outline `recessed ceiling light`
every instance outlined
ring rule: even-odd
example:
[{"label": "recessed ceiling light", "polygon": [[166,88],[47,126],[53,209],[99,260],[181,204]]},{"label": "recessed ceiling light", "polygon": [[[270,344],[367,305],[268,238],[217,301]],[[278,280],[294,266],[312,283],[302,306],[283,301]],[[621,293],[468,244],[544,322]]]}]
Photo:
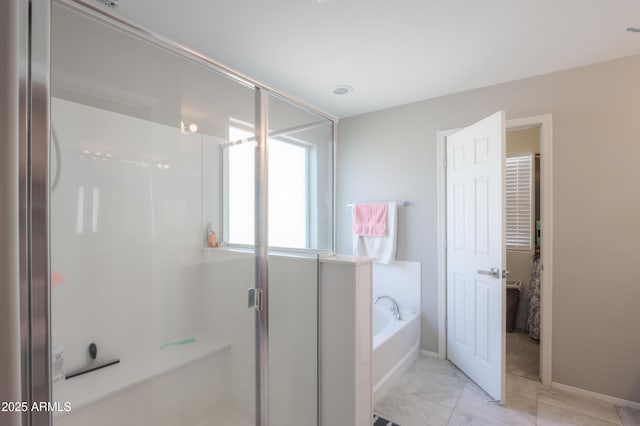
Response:
[{"label": "recessed ceiling light", "polygon": [[627,31],[632,32],[640,33],[640,28],[633,27],[629,27],[628,26]]},{"label": "recessed ceiling light", "polygon": [[346,85],[336,85],[338,86],[334,86],[332,90],[334,94],[339,95],[343,95],[351,93],[354,90],[352,86]]},{"label": "recessed ceiling light", "polygon": [[181,132],[186,135],[197,132],[198,128],[197,124],[196,123],[192,123],[187,125],[182,121],[180,123],[181,128]]}]

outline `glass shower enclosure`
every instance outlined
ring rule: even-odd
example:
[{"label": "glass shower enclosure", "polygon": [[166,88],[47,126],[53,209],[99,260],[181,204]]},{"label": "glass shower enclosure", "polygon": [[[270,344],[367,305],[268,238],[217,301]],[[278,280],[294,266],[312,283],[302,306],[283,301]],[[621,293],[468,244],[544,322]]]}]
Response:
[{"label": "glass shower enclosure", "polygon": [[335,118],[294,101],[234,71],[82,1],[56,0],[51,6],[50,91],[50,126],[47,215],[49,219],[47,276],[48,309],[42,335],[30,335],[48,348],[49,357],[28,374],[46,373],[42,392],[61,409],[29,417],[29,424],[65,426],[86,425],[317,425],[318,414],[317,327],[318,256],[333,250],[333,157]]}]

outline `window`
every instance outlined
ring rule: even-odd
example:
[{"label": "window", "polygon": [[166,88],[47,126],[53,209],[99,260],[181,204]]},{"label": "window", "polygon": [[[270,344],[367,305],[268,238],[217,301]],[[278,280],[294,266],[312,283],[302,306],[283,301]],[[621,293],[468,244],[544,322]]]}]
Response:
[{"label": "window", "polygon": [[[272,138],[269,141],[269,208],[268,212],[269,228],[269,245],[273,247],[302,248],[309,248],[310,190],[310,172],[309,161],[315,146],[297,140],[284,138],[280,139]],[[252,140],[253,136],[248,130],[231,127],[229,132],[231,141],[243,141],[227,147],[226,164],[227,222],[225,239],[232,244],[254,244],[254,166],[255,144]]]},{"label": "window", "polygon": [[226,183],[225,187],[226,193],[226,209],[225,214],[226,222],[224,240],[236,244],[253,244],[255,235],[254,231],[255,227],[254,221],[255,193],[254,165],[255,143],[252,139],[254,132],[234,127],[229,127],[229,140],[242,142],[227,146],[225,159]]},{"label": "window", "polygon": [[507,249],[526,250],[531,250],[532,246],[532,230],[533,222],[532,218],[533,212],[532,197],[533,181],[532,174],[533,170],[532,163],[533,155],[525,155],[506,157],[505,175],[506,183],[506,243]]},{"label": "window", "polygon": [[309,146],[288,142],[271,138],[269,146],[269,206],[268,210],[269,230],[269,245],[274,247],[303,248],[308,248],[308,199],[309,177],[308,166]]}]

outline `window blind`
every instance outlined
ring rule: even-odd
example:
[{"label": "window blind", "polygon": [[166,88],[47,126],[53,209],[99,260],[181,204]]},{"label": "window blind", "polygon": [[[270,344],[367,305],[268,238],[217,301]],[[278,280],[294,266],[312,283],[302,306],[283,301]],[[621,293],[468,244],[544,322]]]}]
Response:
[{"label": "window blind", "polygon": [[506,183],[506,243],[507,249],[532,249],[532,187],[533,157],[530,153],[529,155],[508,157],[506,159],[505,175]]}]

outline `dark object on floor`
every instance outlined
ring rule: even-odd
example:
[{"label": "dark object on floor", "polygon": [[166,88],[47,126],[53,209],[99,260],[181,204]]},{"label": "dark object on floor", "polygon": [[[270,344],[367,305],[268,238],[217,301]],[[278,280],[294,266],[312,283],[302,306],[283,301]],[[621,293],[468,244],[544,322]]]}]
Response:
[{"label": "dark object on floor", "polygon": [[515,328],[515,325],[520,296],[520,291],[515,288],[507,288],[506,315],[506,332],[513,332]]},{"label": "dark object on floor", "polygon": [[640,410],[629,407],[623,406],[616,406],[616,411],[621,421],[623,426],[636,426],[640,425]]},{"label": "dark object on floor", "polygon": [[372,423],[373,426],[401,426],[397,424],[378,416],[374,414],[373,420]]}]

